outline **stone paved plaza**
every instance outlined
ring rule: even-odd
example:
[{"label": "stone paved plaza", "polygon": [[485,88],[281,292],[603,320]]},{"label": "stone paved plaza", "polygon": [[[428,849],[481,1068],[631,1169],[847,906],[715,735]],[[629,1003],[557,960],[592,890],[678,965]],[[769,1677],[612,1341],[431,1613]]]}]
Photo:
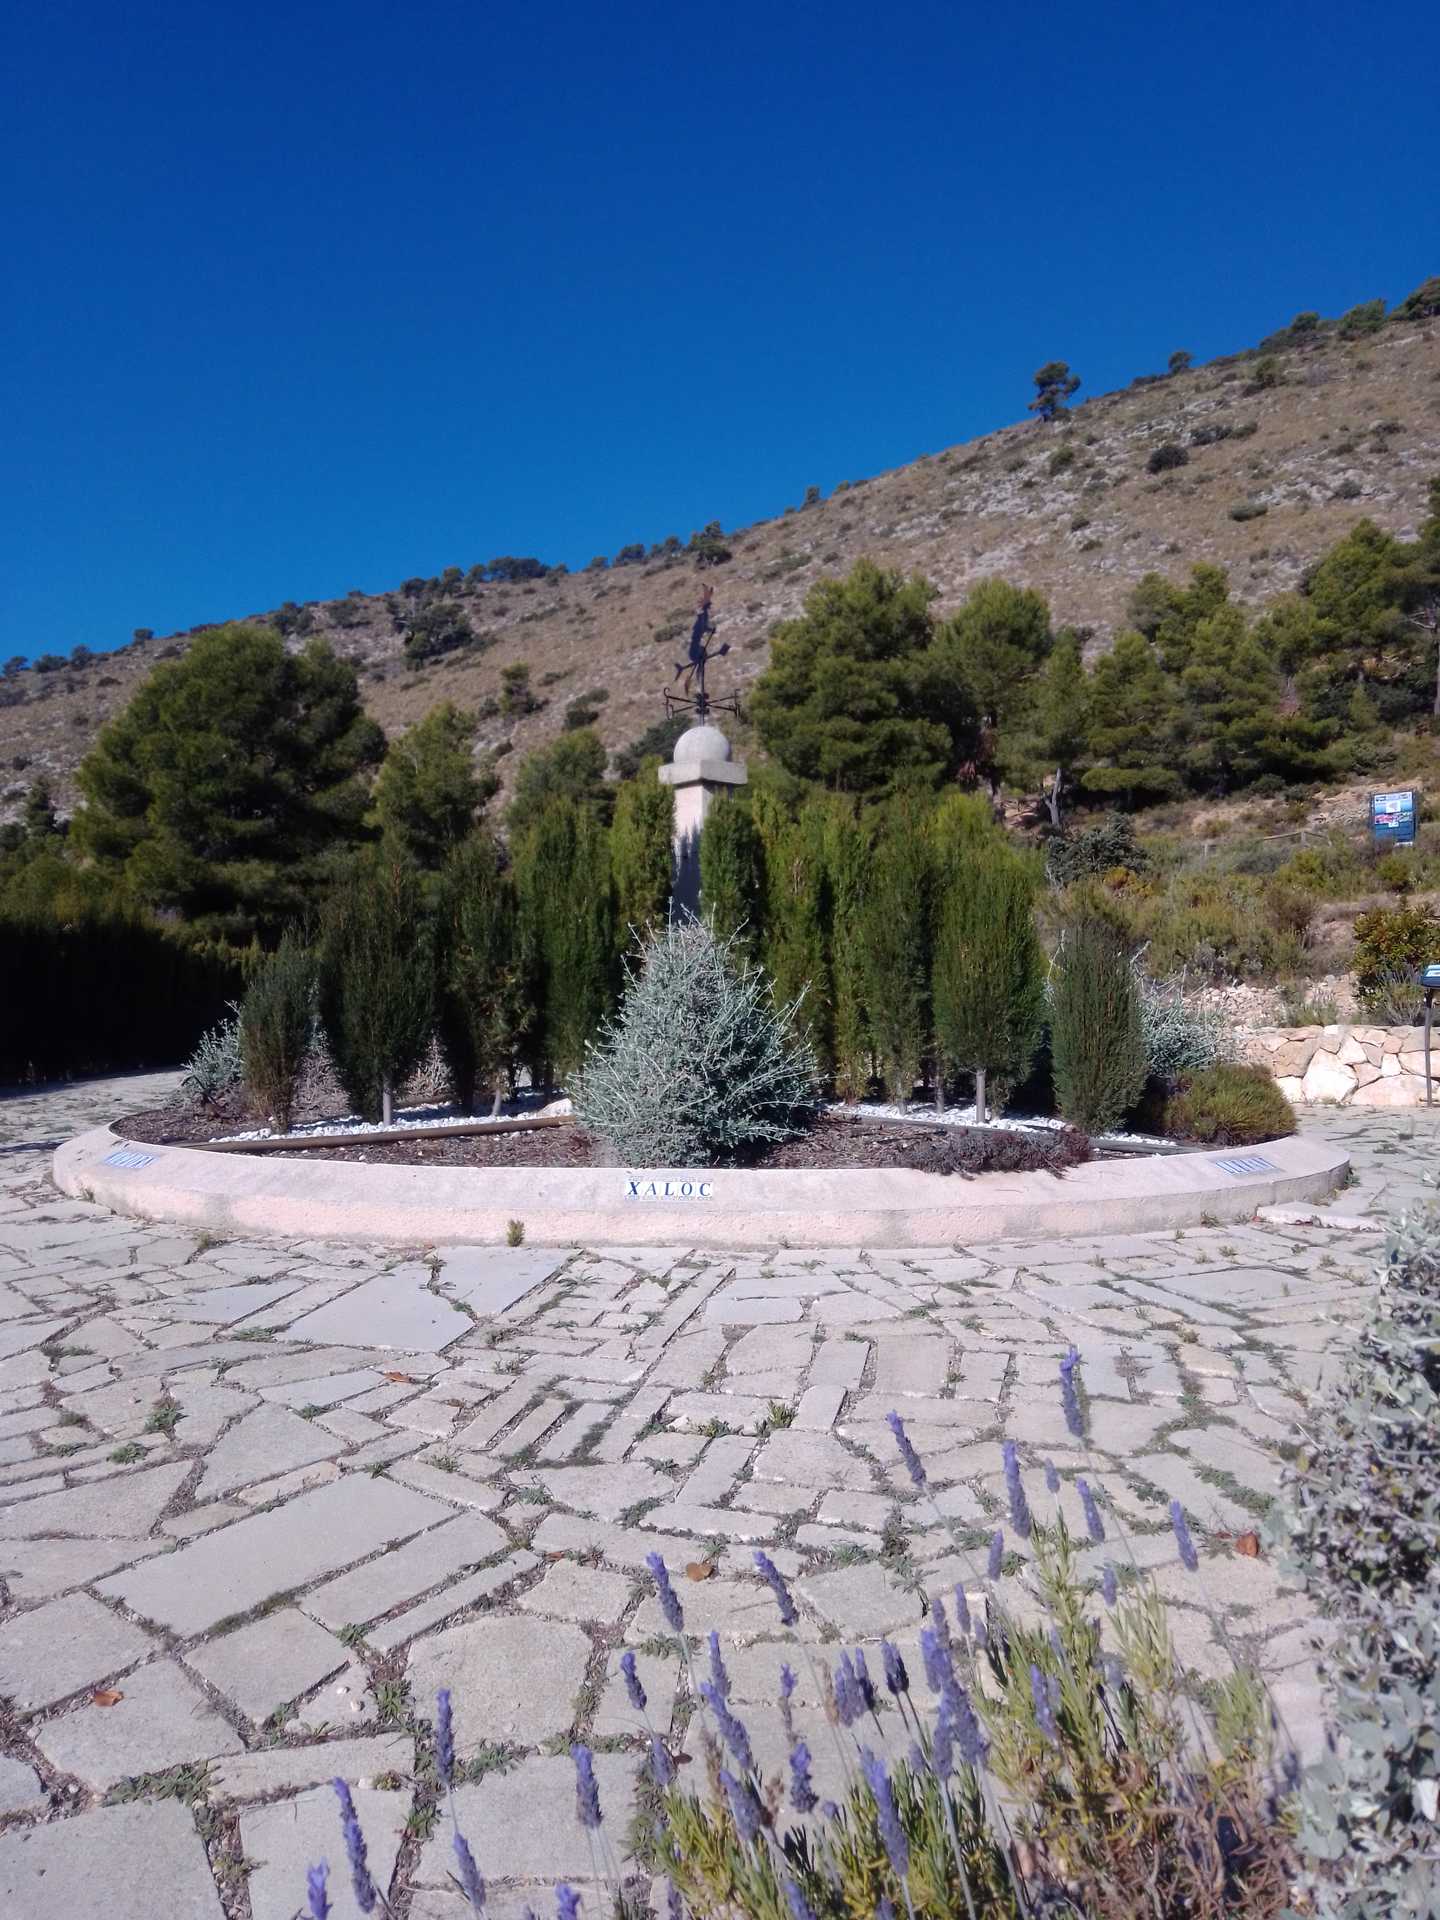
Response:
[{"label": "stone paved plaza", "polygon": [[[0,1914],[26,1920],[291,1920],[311,1861],[343,1862],[329,1777],[355,1783],[373,1867],[410,1920],[459,1916],[443,1826],[430,1835],[412,1730],[442,1684],[454,1688],[462,1756],[479,1761],[458,1802],[500,1920],[558,1877],[591,1880],[595,1861],[575,1819],[571,1738],[593,1742],[608,1833],[621,1840],[639,1737],[615,1664],[633,1646],[657,1725],[687,1712],[678,1649],[668,1646],[643,1559],[665,1553],[696,1636],[719,1630],[762,1765],[782,1758],[773,1700],[790,1636],[751,1564],[758,1543],[793,1577],[808,1641],[916,1645],[925,1592],[974,1579],[973,1549],[1004,1516],[1000,1439],[1020,1442],[1031,1507],[1050,1516],[1044,1461],[1061,1472],[1060,1508],[1083,1527],[1073,1479],[1088,1466],[1065,1430],[1056,1384],[1059,1357],[1078,1346],[1112,1538],[1086,1565],[1135,1552],[1173,1599],[1177,1648],[1199,1678],[1225,1669],[1215,1618],[1262,1664],[1293,1741],[1311,1753],[1321,1735],[1311,1619],[1262,1557],[1237,1556],[1231,1541],[1254,1526],[1314,1394],[1370,1300],[1385,1221],[1429,1190],[1440,1130],[1427,1112],[1336,1112],[1305,1121],[1347,1143],[1358,1179],[1304,1226],[1277,1220],[1161,1234],[866,1253],[573,1250],[228,1242],[131,1222],[57,1194],[47,1175],[56,1142],[169,1091],[170,1076],[0,1098],[0,1697]],[[939,1490],[936,1511],[916,1501],[882,1421],[899,1408]],[[837,1784],[812,1680],[797,1695],[823,1793]],[[1165,1511],[1177,1496],[1203,1541],[1198,1579],[1178,1568]],[[1022,1618],[1038,1610],[1014,1541],[999,1589]],[[336,1914],[356,1912],[345,1876],[335,1873]]]}]

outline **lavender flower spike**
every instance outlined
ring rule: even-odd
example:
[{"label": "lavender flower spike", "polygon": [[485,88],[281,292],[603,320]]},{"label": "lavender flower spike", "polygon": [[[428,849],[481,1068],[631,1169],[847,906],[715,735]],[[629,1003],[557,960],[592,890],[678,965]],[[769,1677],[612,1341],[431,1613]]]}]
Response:
[{"label": "lavender flower spike", "polygon": [[876,1710],[876,1691],[870,1677],[863,1650],[857,1648],[853,1656],[853,1671],[862,1710],[874,1714]]},{"label": "lavender flower spike", "polygon": [[1197,1572],[1199,1565],[1198,1556],[1190,1534],[1181,1502],[1174,1498],[1170,1504],[1170,1518],[1182,1563],[1188,1572]]},{"label": "lavender flower spike", "polygon": [[435,1746],[438,1777],[442,1788],[447,1791],[452,1787],[455,1757],[451,1696],[449,1689],[440,1689],[437,1695]]},{"label": "lavender flower spike", "polygon": [[647,1696],[638,1676],[634,1651],[628,1650],[621,1656],[620,1667],[630,1704],[637,1712],[644,1713],[647,1705]]},{"label": "lavender flower spike", "polygon": [[999,1578],[1002,1569],[1004,1556],[1004,1535],[1002,1529],[997,1528],[992,1535],[990,1543],[987,1564],[987,1576],[992,1581]]},{"label": "lavender flower spike", "polygon": [[790,1628],[797,1624],[799,1617],[793,1598],[781,1573],[767,1554],[762,1550],[756,1550],[754,1556],[755,1564],[762,1577],[770,1587],[777,1600],[782,1624]]},{"label": "lavender flower spike", "polygon": [[791,1920],[815,1920],[815,1915],[805,1899],[804,1894],[795,1880],[787,1876],[783,1881],[783,1888]]},{"label": "lavender flower spike", "polygon": [[327,1889],[328,1867],[324,1862],[307,1870],[307,1909],[309,1920],[327,1920],[331,1910]]},{"label": "lavender flower spike", "polygon": [[980,1766],[984,1762],[988,1749],[968,1695],[964,1689],[957,1688],[952,1699],[947,1699],[946,1708],[953,1722],[955,1738],[963,1761],[972,1768]]},{"label": "lavender flower spike", "polygon": [[892,1410],[886,1417],[886,1422],[895,1438],[898,1449],[914,1486],[921,1491],[925,1490],[927,1478],[925,1467],[905,1430],[904,1424],[897,1412]]},{"label": "lavender flower spike", "polygon": [[862,1771],[875,1802],[879,1832],[892,1868],[898,1878],[904,1881],[908,1876],[910,1861],[908,1842],[900,1820],[891,1783],[882,1761],[868,1749],[862,1749],[860,1757]]},{"label": "lavender flower spike", "polygon": [[758,1799],[748,1781],[738,1780],[727,1771],[721,1768],[719,1775],[720,1782],[727,1796],[737,1829],[745,1842],[753,1844],[758,1838],[762,1821],[762,1810]]},{"label": "lavender flower spike", "polygon": [[1102,1593],[1107,1607],[1114,1608],[1118,1598],[1118,1584],[1116,1572],[1113,1564],[1107,1562],[1102,1575]]},{"label": "lavender flower spike", "polygon": [[712,1686],[722,1701],[728,1702],[731,1685],[730,1678],[723,1660],[718,1632],[712,1629],[708,1637],[708,1648]]},{"label": "lavender flower spike", "polygon": [[563,1883],[556,1887],[557,1920],[578,1920],[580,1904],[580,1897],[572,1887]]},{"label": "lavender flower spike", "polygon": [[666,1748],[657,1735],[652,1734],[650,1746],[650,1767],[651,1777],[657,1789],[663,1791],[671,1785],[674,1779],[674,1765]]},{"label": "lavender flower spike", "polygon": [[1020,1539],[1029,1539],[1033,1525],[1022,1481],[1016,1444],[1008,1439],[1002,1446],[1004,1474],[1009,1502],[1011,1524]]},{"label": "lavender flower spike", "polygon": [[790,1785],[790,1800],[795,1810],[803,1814],[812,1811],[817,1803],[810,1772],[812,1762],[809,1748],[803,1740],[797,1740],[789,1753]]},{"label": "lavender flower spike", "polygon": [[482,1911],[485,1901],[485,1886],[470,1848],[463,1835],[457,1831],[453,1835],[452,1845],[460,1872],[454,1876],[472,1911],[477,1914]]},{"label": "lavender flower spike", "polygon": [[602,1825],[602,1819],[597,1782],[594,1775],[592,1750],[582,1744],[575,1744],[571,1750],[577,1773],[576,1790],[577,1816],[582,1827],[594,1831]]},{"label": "lavender flower spike", "polygon": [[1043,1737],[1052,1744],[1058,1743],[1058,1732],[1050,1693],[1044,1676],[1038,1666],[1032,1663],[1030,1667],[1030,1683],[1037,1724]]},{"label": "lavender flower spike", "polygon": [[1093,1492],[1086,1481],[1081,1477],[1076,1483],[1077,1490],[1083,1509],[1088,1530],[1093,1541],[1099,1544],[1105,1540],[1105,1529],[1098,1505]]},{"label": "lavender flower spike", "polygon": [[972,1631],[971,1615],[968,1600],[963,1584],[957,1582],[954,1592],[954,1602],[956,1610],[957,1623],[962,1634],[968,1636]]},{"label": "lavender flower spike", "polygon": [[1074,1376],[1080,1357],[1077,1349],[1072,1345],[1060,1363],[1060,1373],[1062,1406],[1068,1430],[1075,1437],[1081,1439],[1085,1438],[1085,1426]]},{"label": "lavender flower spike", "polygon": [[340,1803],[342,1832],[346,1845],[356,1903],[362,1913],[368,1914],[374,1911],[378,1901],[378,1892],[368,1867],[367,1849],[349,1787],[338,1777],[331,1781]]},{"label": "lavender flower spike", "polygon": [[747,1731],[742,1722],[730,1712],[726,1703],[712,1684],[701,1682],[699,1690],[702,1698],[710,1708],[726,1744],[745,1773],[749,1774],[756,1769]]},{"label": "lavender flower spike", "polygon": [[882,1640],[881,1647],[886,1687],[896,1697],[909,1691],[908,1673],[902,1656],[897,1648],[887,1640]]},{"label": "lavender flower spike", "polygon": [[683,1609],[672,1585],[663,1557],[657,1551],[646,1556],[646,1564],[655,1581],[661,1611],[668,1625],[675,1634],[682,1634],[684,1630],[684,1618]]},{"label": "lavender flower spike", "polygon": [[1051,1460],[1047,1459],[1044,1464],[1044,1473],[1047,1492],[1053,1495],[1059,1492],[1060,1480],[1058,1472]]},{"label": "lavender flower spike", "polygon": [[683,1920],[684,1909],[680,1892],[673,1880],[667,1879],[666,1904],[667,1920]]}]

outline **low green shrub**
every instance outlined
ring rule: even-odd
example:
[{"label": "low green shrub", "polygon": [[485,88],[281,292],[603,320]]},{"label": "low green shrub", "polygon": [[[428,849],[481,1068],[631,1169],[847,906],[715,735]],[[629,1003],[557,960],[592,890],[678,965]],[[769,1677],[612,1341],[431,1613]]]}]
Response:
[{"label": "low green shrub", "polygon": [[1294,1111],[1267,1071],[1259,1065],[1220,1063],[1187,1078],[1165,1107],[1163,1129],[1168,1136],[1219,1146],[1242,1146],[1290,1135],[1295,1131]]},{"label": "low green shrub", "polygon": [[779,1006],[767,973],[740,958],[733,939],[718,940],[709,925],[683,917],[647,935],[629,977],[618,1015],[604,1024],[572,1091],[577,1118],[632,1166],[699,1166],[742,1155],[749,1148],[791,1137],[802,1130],[818,1106],[819,1086],[815,1062],[795,1020],[798,1004]]},{"label": "low green shrub", "polygon": [[186,1064],[180,1089],[201,1107],[212,1107],[240,1081],[242,1071],[240,1036],[239,1007],[233,1002],[229,1004],[231,1017],[210,1028],[203,1034]]},{"label": "low green shrub", "polygon": [[298,1088],[311,1038],[316,976],[314,957],[294,933],[285,935],[276,951],[261,964],[241,1004],[239,1023],[239,1050],[245,1088],[254,1106],[278,1133],[289,1132]]},{"label": "low green shrub", "polygon": [[1186,991],[1184,975],[1157,979],[1146,973],[1137,959],[1135,967],[1145,1054],[1149,1073],[1172,1085],[1184,1076],[1210,1068],[1222,1057],[1225,1035],[1224,1024],[1219,1014],[1200,1008]]},{"label": "low green shrub", "polygon": [[1052,838],[1046,849],[1047,873],[1053,885],[1063,887],[1090,876],[1097,876],[1122,868],[1138,873],[1144,872],[1148,864],[1146,854],[1137,840],[1133,821],[1121,814],[1110,812],[1089,826]]},{"label": "low green shrub", "polygon": [[1386,1024],[1401,1024],[1393,1018],[1395,997],[1408,993],[1418,1004],[1419,992],[1414,979],[1422,965],[1440,959],[1440,920],[1429,907],[1404,905],[1391,908],[1377,908],[1356,917],[1354,970],[1358,1000],[1367,1013]]}]

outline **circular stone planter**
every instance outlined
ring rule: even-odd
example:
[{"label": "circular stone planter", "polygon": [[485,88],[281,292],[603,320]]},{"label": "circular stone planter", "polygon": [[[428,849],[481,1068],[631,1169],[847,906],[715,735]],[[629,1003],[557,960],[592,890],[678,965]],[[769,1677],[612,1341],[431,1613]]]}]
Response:
[{"label": "circular stone planter", "polygon": [[1350,1164],[1343,1150],[1323,1140],[1293,1137],[1250,1148],[1086,1163],[1057,1178],[1049,1173],[987,1174],[971,1179],[898,1169],[824,1170],[413,1167],[282,1158],[278,1155],[143,1144],[126,1139],[122,1124],[85,1132],[56,1149],[52,1169],[59,1188],[124,1213],[225,1234],[260,1234],[401,1244],[504,1243],[511,1221],[522,1222],[527,1243],[543,1245],[680,1245],[712,1248],[933,1246],[1001,1239],[1158,1230],[1249,1217],[1262,1205],[1323,1198],[1345,1180]]}]

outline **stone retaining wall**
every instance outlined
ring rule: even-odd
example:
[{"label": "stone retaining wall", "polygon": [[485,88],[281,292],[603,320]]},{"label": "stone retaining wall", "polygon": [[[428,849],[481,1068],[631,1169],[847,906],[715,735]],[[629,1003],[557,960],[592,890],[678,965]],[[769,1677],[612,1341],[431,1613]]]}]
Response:
[{"label": "stone retaining wall", "polygon": [[[1425,1104],[1426,1090],[1422,1029],[1338,1024],[1321,1027],[1257,1028],[1237,1034],[1243,1058],[1267,1067],[1288,1099],[1297,1104],[1328,1104],[1368,1107],[1405,1107]],[[1432,1034],[1433,1066],[1440,1081],[1440,1032]]]}]

